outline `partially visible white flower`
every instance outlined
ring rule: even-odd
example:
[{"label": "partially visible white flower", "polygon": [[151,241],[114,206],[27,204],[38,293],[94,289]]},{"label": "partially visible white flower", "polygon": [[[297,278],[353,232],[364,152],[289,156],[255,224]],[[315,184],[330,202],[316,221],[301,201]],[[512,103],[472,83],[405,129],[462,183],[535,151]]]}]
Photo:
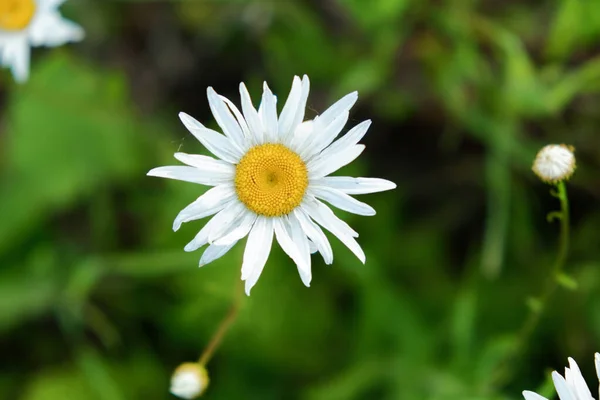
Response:
[{"label": "partially visible white flower", "polygon": [[544,147],[539,151],[534,162],[532,169],[537,176],[543,181],[549,183],[556,183],[560,181],[568,179],[573,173],[576,167],[576,162],[574,154],[574,148],[563,144],[559,145],[553,144]]},{"label": "partially visible white flower", "polygon": [[[573,359],[569,357],[569,367],[565,369],[565,373],[564,377],[554,370],[552,376],[553,382],[560,399],[561,400],[594,400],[594,399],[585,381],[577,364]],[[526,400],[547,400],[546,398],[536,393],[529,391],[523,391],[523,395]],[[600,381],[600,353],[595,353],[595,364],[598,378]]]},{"label": "partially visible white flower", "polygon": [[209,384],[209,380],[206,369],[201,365],[197,363],[192,363],[190,362],[181,364],[174,372],[171,381],[170,392],[176,396],[185,399],[193,399],[199,397],[205,391]]},{"label": "partially visible white flower", "polygon": [[30,53],[30,47],[36,47],[40,46],[55,47],[70,42],[79,41],[84,38],[84,31],[79,25],[62,18],[58,10],[59,6],[66,0],[0,0],[0,65],[10,68],[16,81],[23,82],[27,80],[29,75]]}]

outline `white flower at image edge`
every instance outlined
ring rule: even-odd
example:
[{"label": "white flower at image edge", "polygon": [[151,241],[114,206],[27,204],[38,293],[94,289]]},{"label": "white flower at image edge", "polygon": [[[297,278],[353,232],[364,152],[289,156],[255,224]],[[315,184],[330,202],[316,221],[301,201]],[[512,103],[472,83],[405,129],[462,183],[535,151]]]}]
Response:
[{"label": "white flower at image edge", "polygon": [[44,46],[55,47],[70,42],[83,40],[84,30],[76,24],[61,17],[58,8],[65,0],[0,0],[0,63],[4,66],[10,68],[16,81],[23,82],[28,79],[30,66],[30,47]]},{"label": "white flower at image edge", "polygon": [[396,187],[394,183],[383,179],[327,176],[357,158],[366,147],[358,143],[366,133],[371,121],[361,122],[336,140],[348,120],[350,109],[358,98],[357,92],[349,93],[313,120],[303,122],[309,89],[309,79],[305,75],[302,80],[295,76],[288,99],[278,117],[275,98],[265,82],[260,107],[256,111],[244,83],[240,84],[241,111],[230,101],[209,87],[207,91],[210,108],[224,135],[208,128],[187,114],[179,113],[180,119],[187,128],[216,158],[200,155],[176,153],[175,158],[188,166],[169,166],[152,169],[147,175],[186,181],[213,187],[180,212],[174,222],[173,229],[178,230],[182,223],[200,219],[216,214],[184,249],[191,252],[208,245],[200,260],[200,267],[224,255],[241,239],[248,236],[243,258],[241,273],[247,295],[261,275],[272,246],[273,236],[296,264],[303,283],[309,287],[311,280],[311,252],[319,251],[327,265],[333,262],[332,248],[321,227],[332,233],[364,263],[366,255],[355,239],[359,235],[349,225],[337,217],[323,201],[350,213],[368,216],[375,215],[375,210],[370,206],[350,196],[390,190]]},{"label": "white flower at image edge", "polygon": [[[571,358],[569,358],[569,367],[565,368],[565,373],[564,377],[554,370],[552,373],[552,379],[560,400],[594,400],[594,399],[586,383],[576,362]],[[523,395],[526,400],[547,400],[546,398],[536,393],[529,391],[523,391]],[[595,365],[598,378],[600,381],[600,354],[595,352]]]}]

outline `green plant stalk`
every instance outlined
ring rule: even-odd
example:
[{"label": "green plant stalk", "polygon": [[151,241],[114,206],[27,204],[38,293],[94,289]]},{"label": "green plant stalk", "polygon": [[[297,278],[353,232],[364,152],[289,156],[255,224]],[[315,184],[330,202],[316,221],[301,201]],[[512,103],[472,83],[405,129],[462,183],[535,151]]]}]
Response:
[{"label": "green plant stalk", "polygon": [[496,387],[502,385],[508,381],[514,368],[510,368],[510,364],[523,351],[540,320],[548,302],[558,285],[558,279],[564,268],[569,249],[570,226],[569,209],[569,205],[565,181],[561,181],[556,184],[556,191],[552,189],[551,194],[560,200],[560,211],[555,211],[548,214],[549,223],[557,217],[560,221],[560,226],[559,249],[549,277],[540,295],[537,297],[536,306],[532,307],[528,317],[525,321],[520,330],[515,344],[509,351],[504,359],[500,362],[499,372],[492,379],[492,386]]},{"label": "green plant stalk", "polygon": [[225,335],[237,317],[242,302],[243,292],[241,284],[236,284],[233,302],[226,316],[222,320],[200,357],[198,363],[204,367],[210,360],[222,341]]}]

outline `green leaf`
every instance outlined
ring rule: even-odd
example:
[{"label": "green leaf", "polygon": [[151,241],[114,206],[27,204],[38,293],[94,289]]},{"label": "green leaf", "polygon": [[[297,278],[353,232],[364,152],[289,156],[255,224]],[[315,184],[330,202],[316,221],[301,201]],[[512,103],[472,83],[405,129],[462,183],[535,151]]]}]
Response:
[{"label": "green leaf", "polygon": [[556,58],[565,58],[569,56],[574,52],[585,47],[594,45],[600,37],[600,2],[591,0],[562,0],[558,9],[549,34],[549,38],[546,51],[549,56]]}]

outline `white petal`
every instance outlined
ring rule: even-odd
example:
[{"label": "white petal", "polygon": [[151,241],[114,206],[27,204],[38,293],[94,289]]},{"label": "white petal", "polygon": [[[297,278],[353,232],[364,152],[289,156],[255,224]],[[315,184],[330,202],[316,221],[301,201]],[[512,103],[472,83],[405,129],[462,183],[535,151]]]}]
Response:
[{"label": "white petal", "polygon": [[539,395],[539,394],[529,391],[523,391],[522,393],[525,399],[528,400],[549,400],[544,397]]},{"label": "white petal", "polygon": [[321,130],[317,130],[310,141],[304,142],[309,145],[299,151],[302,158],[308,160],[315,155],[319,153],[333,142],[333,141],[339,134],[347,122],[349,115],[348,111],[344,111],[337,116],[330,124]]},{"label": "white petal", "polygon": [[554,371],[552,374],[552,378],[557,392],[559,396],[560,400],[578,400],[571,391],[565,380],[561,375]]},{"label": "white petal", "polygon": [[321,254],[326,264],[330,265],[333,261],[333,252],[330,244],[327,238],[319,226],[313,222],[302,208],[296,208],[293,213],[301,225],[302,229],[311,240]]},{"label": "white petal", "polygon": [[[274,230],[276,238],[281,247],[284,251],[296,264],[302,279],[306,286],[309,286],[310,282],[310,257],[306,257],[302,248],[303,245],[301,241],[295,241],[292,237],[293,235],[292,230],[286,217],[279,218],[274,218],[273,221]],[[308,282],[304,280],[308,276]],[[306,273],[308,270],[308,275]]]},{"label": "white petal", "polygon": [[259,144],[264,142],[264,129],[258,113],[252,104],[250,96],[245,85],[242,82],[240,85],[240,92],[242,108],[243,113],[248,125],[251,132],[251,136],[250,140],[253,145]]},{"label": "white petal", "polygon": [[315,179],[320,178],[338,170],[342,167],[348,164],[358,157],[366,147],[363,145],[356,145],[336,154],[324,154],[328,151],[325,151],[308,163],[307,167],[309,172],[309,179]]},{"label": "white petal", "polygon": [[276,105],[276,97],[273,95],[266,82],[263,84],[263,95],[261,104],[259,110],[259,114],[261,118],[262,124],[265,129],[264,143],[276,143],[278,140],[278,125]]},{"label": "white petal", "polygon": [[310,250],[309,241],[299,222],[292,213],[289,216],[289,225],[291,229],[292,238],[298,249],[300,258],[303,261],[297,265],[298,271],[302,281],[308,288],[312,279]]},{"label": "white petal", "polygon": [[568,359],[570,368],[568,370],[568,377],[566,372],[565,376],[566,380],[571,384],[571,389],[575,392],[576,398],[581,399],[588,399],[592,398],[591,393],[587,385],[575,360],[570,357]]},{"label": "white petal", "polygon": [[329,146],[328,148],[324,150],[325,156],[329,158],[329,155],[338,153],[343,151],[355,145],[363,138],[371,124],[371,120],[366,120],[355,126],[342,137]]},{"label": "white petal", "polygon": [[354,214],[366,216],[372,216],[376,214],[375,209],[365,203],[361,202],[338,190],[322,186],[309,186],[309,193],[323,200],[340,209]]},{"label": "white petal", "polygon": [[[342,229],[347,231],[351,236],[355,238],[359,237],[359,234],[354,230],[344,221],[341,219],[337,218],[331,209],[320,201],[309,195],[305,197],[305,198],[302,204],[308,204],[313,207],[317,207],[324,213],[333,215],[337,220],[337,224],[339,224]],[[306,212],[306,208],[305,211],[308,217],[312,217],[310,213]]]},{"label": "white petal", "polygon": [[[208,221],[196,235],[184,248],[185,251],[194,251],[208,243],[211,233],[219,228],[222,223],[236,215],[238,209],[237,207],[240,203],[236,201],[232,201]],[[238,240],[232,240],[226,243],[212,243],[218,246],[230,245]]]},{"label": "white petal", "polygon": [[195,251],[208,243],[208,237],[210,230],[216,225],[212,223],[219,215],[219,214],[224,212],[227,208],[220,211],[206,223],[189,243],[184,247],[184,251],[191,252]]},{"label": "white petal", "polygon": [[30,42],[34,46],[42,46],[55,47],[70,42],[82,41],[85,36],[84,30],[78,25],[61,17],[60,13],[55,10],[48,10],[44,12],[40,11],[36,15],[30,24],[28,33]]},{"label": "white petal", "polygon": [[353,252],[357,257],[364,264],[366,260],[365,254],[359,244],[354,240],[353,235],[355,232],[344,222],[337,217],[328,207],[316,200],[309,199],[301,204],[301,207],[318,223],[333,234]]},{"label": "white petal", "polygon": [[396,184],[388,180],[376,178],[360,178],[348,177],[328,176],[322,178],[311,180],[309,185],[321,186],[325,186],[339,190],[347,194],[355,195],[373,193],[389,190],[396,188]]},{"label": "white petal", "polygon": [[327,109],[324,113],[314,119],[317,128],[317,132],[325,128],[329,125],[341,114],[350,110],[350,108],[354,105],[358,98],[358,92],[352,92],[339,100]]},{"label": "white petal", "polygon": [[30,62],[30,47],[26,35],[16,34],[9,37],[10,38],[3,39],[0,44],[2,66],[3,65],[10,68],[14,78],[17,82],[22,83],[28,80],[29,76]]},{"label": "white petal", "polygon": [[182,223],[200,219],[215,214],[227,206],[232,201],[236,198],[235,191],[232,185],[223,184],[210,189],[196,200],[181,211],[177,216],[173,225],[173,230],[177,231],[180,227]]},{"label": "white petal", "polygon": [[249,234],[243,257],[242,272],[242,280],[245,280],[245,291],[248,296],[252,288],[258,280],[266,263],[271,249],[273,236],[273,230],[272,219],[260,215],[257,219],[252,229]]},{"label": "white petal", "polygon": [[293,137],[291,141],[288,140],[288,146],[297,153],[300,153],[300,149],[304,147],[304,146],[308,146],[310,142],[309,138],[313,134],[314,124],[312,120],[308,120],[303,122],[299,124],[294,133]]},{"label": "white petal", "polygon": [[305,74],[301,82],[298,77],[294,77],[292,88],[279,118],[279,124],[278,128],[280,137],[283,142],[288,143],[293,137],[295,131],[302,121],[304,117],[307,99],[310,85],[308,77]]},{"label": "white petal", "polygon": [[173,155],[176,159],[184,163],[207,173],[212,173],[233,178],[235,173],[235,167],[233,164],[204,155],[189,154],[178,152]]},{"label": "white petal", "polygon": [[313,254],[317,252],[318,252],[318,248],[312,240],[309,240],[309,245],[310,253]]},{"label": "white petal", "polygon": [[595,355],[595,366],[597,374],[598,379],[600,380],[600,353],[596,352]]},{"label": "white petal", "polygon": [[40,9],[45,11],[48,10],[55,10],[63,4],[66,0],[37,0],[37,4],[39,8]]},{"label": "white petal", "polygon": [[230,243],[232,244],[222,246],[211,244],[204,252],[200,260],[199,265],[201,267],[221,257],[227,253],[237,242]]},{"label": "white petal", "polygon": [[[353,128],[341,138],[336,141],[328,147],[323,150],[324,146],[315,147],[312,143],[309,148],[302,155],[304,159],[310,162],[314,160],[327,160],[352,148],[363,138],[371,124],[371,120],[367,120],[357,125]],[[329,137],[326,145],[330,144],[334,137]]]},{"label": "white petal", "polygon": [[188,244],[184,247],[184,251],[189,252],[194,251],[208,243],[209,236],[212,231],[217,228],[223,219],[235,208],[236,202],[232,201],[207,222],[204,226]]},{"label": "white petal", "polygon": [[240,160],[243,155],[240,149],[233,145],[229,139],[216,131],[206,128],[197,120],[185,113],[181,112],[180,111],[179,116],[182,122],[191,133],[212,153],[219,158],[230,163],[235,164]]},{"label": "white petal", "polygon": [[280,218],[273,218],[273,224],[275,236],[277,241],[286,254],[297,264],[302,262],[299,249],[292,239],[290,229],[288,223],[285,219],[285,216]]},{"label": "white petal", "polygon": [[235,242],[245,237],[250,231],[253,225],[257,218],[257,215],[250,211],[246,211],[238,225],[236,226],[230,231],[225,235],[218,239],[213,243],[216,245],[227,245],[233,242]]},{"label": "white petal", "polygon": [[290,134],[290,129],[293,124],[295,115],[297,111],[302,91],[302,84],[300,79],[298,76],[294,76],[291,90],[280,114],[278,122],[279,136],[283,138]]},{"label": "white petal", "polygon": [[232,113],[233,113],[239,125],[243,132],[245,145],[247,146],[249,140],[252,136],[249,129],[248,125],[243,115],[240,111],[235,105],[235,104],[225,97],[223,96],[219,96],[227,105]]},{"label": "white petal", "polygon": [[178,180],[211,186],[214,186],[228,182],[233,178],[229,175],[225,176],[213,173],[206,173],[196,168],[187,166],[164,166],[152,169],[146,174],[149,176],[159,177]]},{"label": "white petal", "polygon": [[212,244],[217,240],[231,232],[241,221],[246,214],[247,210],[245,206],[240,202],[236,202],[236,204],[231,207],[229,212],[209,234],[208,241]]},{"label": "white petal", "polygon": [[345,115],[354,104],[359,96],[356,91],[345,96],[330,107],[322,114],[313,120],[313,124],[314,133],[305,142],[298,144],[299,152],[308,159],[324,147],[324,143],[329,144],[337,135],[343,126],[339,126],[339,130],[335,132],[335,136],[331,137],[327,130],[329,126],[337,120],[332,128],[332,133],[342,121],[345,125],[347,118]]},{"label": "white petal", "polygon": [[236,145],[242,152],[247,149],[244,135],[240,126],[221,97],[216,93],[212,87],[207,87],[207,96],[209,101],[209,105],[215,119],[225,135]]}]

